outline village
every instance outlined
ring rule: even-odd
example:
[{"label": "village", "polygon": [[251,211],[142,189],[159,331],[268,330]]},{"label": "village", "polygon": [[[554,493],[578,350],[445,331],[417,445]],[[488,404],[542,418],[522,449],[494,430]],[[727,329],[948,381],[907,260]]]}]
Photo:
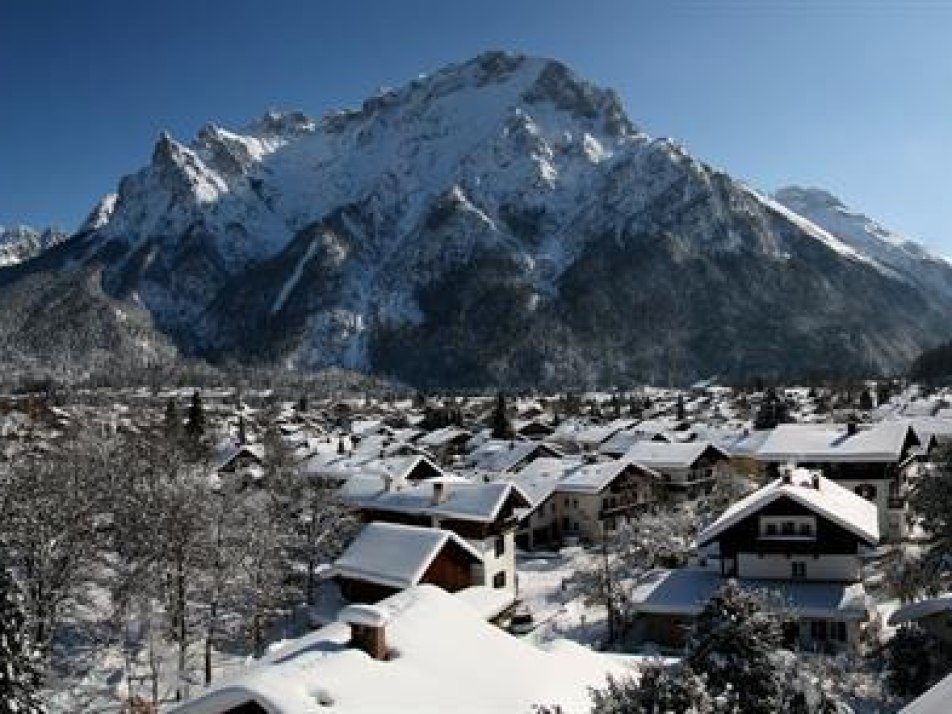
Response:
[{"label": "village", "polygon": [[[204,515],[198,500],[218,501],[218,527],[195,533],[196,543],[217,533],[218,549],[202,546],[180,561],[113,552],[107,544],[76,567],[79,591],[61,586],[58,621],[49,620],[49,646],[83,665],[48,678],[61,710],[152,711],[175,704],[180,712],[438,711],[451,700],[459,711],[590,710],[589,689],[657,663],[677,664],[705,605],[729,583],[765,596],[779,608],[783,648],[826,672],[826,685],[857,711],[898,711],[914,691],[887,688],[890,640],[911,629],[943,650],[928,683],[946,671],[952,601],[942,571],[928,570],[930,536],[912,503],[917,484],[942,466],[943,445],[952,439],[952,394],[897,382],[859,383],[848,388],[728,388],[710,380],[683,390],[657,388],[555,395],[292,394],[246,388],[107,389],[5,397],[0,418],[0,470],[70,451],[79,431],[122,445],[178,439],[197,455],[180,463],[161,448],[150,462],[156,479],[182,466],[197,481],[164,517],[185,533]],[[91,514],[104,544],[121,529],[120,512],[112,506]],[[286,532],[268,502],[276,492],[294,503]],[[258,602],[251,631],[239,622],[248,598]],[[190,582],[170,591],[168,568]],[[11,486],[4,513],[16,513],[16,489]],[[55,545],[22,553],[41,560]],[[277,549],[303,532],[301,545]],[[227,530],[228,517],[250,512]],[[228,595],[232,579],[246,588]],[[229,538],[251,543],[229,548]]]}]

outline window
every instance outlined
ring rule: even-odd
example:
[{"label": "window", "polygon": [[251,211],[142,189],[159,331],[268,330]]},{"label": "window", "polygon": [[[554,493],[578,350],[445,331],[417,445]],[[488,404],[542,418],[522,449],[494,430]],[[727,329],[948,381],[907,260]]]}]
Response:
[{"label": "window", "polygon": [[812,532],[811,525],[808,523],[804,522],[799,524],[799,536],[811,536]]},{"label": "window", "polygon": [[497,589],[505,588],[506,584],[506,575],[505,571],[500,571],[494,575],[493,580],[493,587]]},{"label": "window", "polygon": [[802,562],[795,562],[797,561],[791,563],[792,569],[792,578],[806,578],[806,563]]},{"label": "window", "polygon": [[776,524],[772,523],[768,523],[766,526],[766,536],[777,536],[777,528]]},{"label": "window", "polygon": [[794,522],[790,521],[785,521],[782,525],[782,535],[793,535],[795,532],[795,526]]},{"label": "window", "polygon": [[495,557],[501,557],[505,552],[505,536],[497,536],[495,540]]}]

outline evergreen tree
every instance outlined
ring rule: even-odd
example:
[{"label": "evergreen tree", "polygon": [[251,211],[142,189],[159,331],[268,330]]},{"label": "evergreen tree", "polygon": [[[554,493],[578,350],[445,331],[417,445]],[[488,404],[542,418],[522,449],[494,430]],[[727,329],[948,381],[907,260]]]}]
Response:
[{"label": "evergreen tree", "polygon": [[933,468],[922,474],[916,481],[910,500],[910,507],[922,527],[930,536],[926,555],[926,559],[939,565],[945,562],[948,553],[952,552],[952,448],[947,446],[940,449],[932,458]]},{"label": "evergreen tree", "polygon": [[682,422],[686,419],[686,415],[683,395],[678,393],[676,408],[676,417],[677,421]]},{"label": "evergreen tree", "polygon": [[774,429],[778,424],[790,422],[788,406],[785,401],[780,398],[773,387],[769,387],[765,393],[754,422],[754,429]]},{"label": "evergreen tree", "polygon": [[248,443],[247,438],[246,424],[243,416],[239,416],[238,423],[238,433],[237,435],[239,445],[245,445]]},{"label": "evergreen tree", "polygon": [[501,392],[497,394],[496,404],[491,419],[492,438],[497,439],[511,439],[514,433],[512,425],[507,415],[506,408],[506,402],[504,394]]},{"label": "evergreen tree", "polygon": [[863,390],[859,398],[859,408],[865,411],[869,411],[873,409],[873,399],[871,394],[868,388]]},{"label": "evergreen tree", "polygon": [[704,680],[686,668],[678,666],[667,668],[662,663],[651,663],[639,669],[639,678],[617,679],[609,676],[606,688],[590,690],[593,701],[592,714],[661,714],[669,712],[700,714],[710,714],[730,711],[726,701],[715,703],[707,691]]},{"label": "evergreen tree", "polygon": [[782,641],[779,617],[768,609],[762,597],[755,593],[743,589],[734,581],[729,581],[712,596],[696,620],[687,644],[685,662],[693,671],[705,677],[709,690],[716,696],[729,692],[737,693],[741,711],[752,714],[770,714],[782,710],[780,698],[782,684],[771,656],[780,648]]},{"label": "evergreen tree", "polygon": [[878,381],[876,387],[876,398],[877,406],[881,406],[888,403],[891,398],[891,384],[887,381]]},{"label": "evergreen tree", "polygon": [[5,566],[0,565],[0,714],[36,714],[46,711],[38,696],[38,689],[41,680],[38,655],[28,637],[22,595],[15,581]]},{"label": "evergreen tree", "polygon": [[188,410],[187,418],[185,426],[185,430],[188,436],[197,442],[204,434],[205,430],[205,415],[200,393],[197,389],[193,394],[191,404]]},{"label": "evergreen tree", "polygon": [[901,697],[914,697],[920,695],[944,676],[948,669],[948,663],[941,655],[941,642],[934,636],[914,626],[900,627],[886,647],[887,686],[892,693]]}]

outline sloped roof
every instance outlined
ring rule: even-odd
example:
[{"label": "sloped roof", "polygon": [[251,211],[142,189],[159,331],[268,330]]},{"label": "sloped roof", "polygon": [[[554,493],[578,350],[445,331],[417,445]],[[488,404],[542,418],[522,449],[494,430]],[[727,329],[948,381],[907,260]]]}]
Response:
[{"label": "sloped roof", "polygon": [[348,547],[334,563],[333,572],[337,575],[376,583],[401,589],[418,584],[429,566],[448,542],[454,542],[477,562],[481,560],[480,555],[464,540],[452,532],[440,529],[388,523],[376,522],[366,525]]},{"label": "sloped roof", "polygon": [[[785,607],[799,617],[836,618],[863,620],[867,618],[867,598],[864,586],[860,583],[743,579],[736,579],[742,588],[778,595]],[[636,611],[646,613],[687,615],[692,616],[699,614],[709,599],[726,581],[717,571],[691,567],[674,570],[659,569],[646,574],[633,589],[631,598]]]},{"label": "sloped roof", "polygon": [[[787,497],[842,527],[870,544],[876,544],[879,540],[879,523],[876,505],[849,490],[830,480],[804,469],[796,469],[790,477],[789,484],[780,477],[730,506],[723,514],[698,535],[698,544],[703,545],[710,542],[726,530],[780,498]],[[812,486],[812,478],[818,478],[819,488]]]},{"label": "sloped roof", "polygon": [[424,482],[418,485],[397,491],[389,491],[359,502],[360,506],[367,509],[431,515],[451,519],[491,522],[496,519],[503,505],[509,497],[515,494],[523,505],[529,505],[529,499],[510,482],[471,483],[442,483],[445,493],[444,501],[437,503],[433,502],[434,482]]},{"label": "sloped roof", "polygon": [[613,460],[581,465],[570,471],[559,481],[555,488],[557,492],[580,493],[599,493],[611,484],[613,480],[630,467],[650,477],[657,479],[661,478],[659,474],[641,465],[632,463],[626,460]]},{"label": "sloped roof", "polygon": [[532,441],[490,439],[478,446],[467,458],[467,462],[476,469],[492,472],[502,472],[510,470],[520,462],[529,457],[537,451],[541,450],[551,454],[556,452],[551,447]]},{"label": "sloped roof", "polygon": [[637,431],[629,429],[625,429],[617,432],[599,446],[599,452],[603,454],[617,455],[621,455],[625,453],[637,442],[645,439],[645,435]]},{"label": "sloped roof", "polygon": [[893,612],[889,617],[888,624],[896,626],[912,621],[918,620],[941,612],[952,611],[952,594],[947,594],[934,598],[930,598],[902,606]]},{"label": "sloped roof", "polygon": [[713,449],[726,459],[728,457],[723,450],[706,441],[702,441],[683,443],[675,443],[648,441],[637,442],[623,457],[624,460],[633,462],[655,470],[690,468],[708,449]]},{"label": "sloped roof", "polygon": [[952,697],[952,674],[949,674],[932,687],[901,710],[899,714],[948,714],[950,701]]},{"label": "sloped roof", "polygon": [[579,459],[567,458],[541,457],[532,462],[510,479],[527,497],[532,507],[537,506],[550,496],[566,473],[578,467],[582,463]]},{"label": "sloped roof", "polygon": [[458,439],[468,438],[472,435],[469,431],[452,426],[448,426],[430,432],[420,437],[417,441],[419,444],[430,447],[440,447]]},{"label": "sloped roof", "polygon": [[485,621],[477,610],[456,596],[429,585],[420,585],[389,597],[376,606],[387,613],[386,640],[395,656],[381,662],[350,646],[350,628],[338,621],[274,650],[231,677],[219,681],[172,710],[180,714],[215,714],[254,700],[272,714],[293,714],[320,710],[322,702],[339,714],[383,712],[426,714],[451,711],[472,714],[491,712],[528,712],[541,702],[557,702],[567,714],[579,714],[590,711],[589,687],[603,687],[606,675],[622,676],[630,670],[614,658],[568,641],[544,650]]},{"label": "sloped roof", "polygon": [[[764,461],[801,463],[808,462],[894,462],[900,459],[903,446],[910,431],[910,422],[903,420],[880,422],[868,428],[860,428],[851,436],[846,425],[820,424],[785,424],[777,426],[763,444],[758,452],[758,457]],[[912,437],[918,440],[913,431]]]}]

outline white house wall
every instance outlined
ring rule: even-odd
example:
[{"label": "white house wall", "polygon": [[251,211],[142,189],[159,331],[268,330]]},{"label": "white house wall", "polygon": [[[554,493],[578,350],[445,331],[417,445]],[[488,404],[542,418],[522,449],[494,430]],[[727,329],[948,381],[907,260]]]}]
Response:
[{"label": "white house wall", "polygon": [[856,581],[860,579],[861,567],[859,558],[852,555],[820,555],[815,558],[811,555],[801,555],[770,554],[738,553],[738,576],[742,578],[792,580],[792,562],[803,562],[807,570],[802,580],[837,581]]}]

